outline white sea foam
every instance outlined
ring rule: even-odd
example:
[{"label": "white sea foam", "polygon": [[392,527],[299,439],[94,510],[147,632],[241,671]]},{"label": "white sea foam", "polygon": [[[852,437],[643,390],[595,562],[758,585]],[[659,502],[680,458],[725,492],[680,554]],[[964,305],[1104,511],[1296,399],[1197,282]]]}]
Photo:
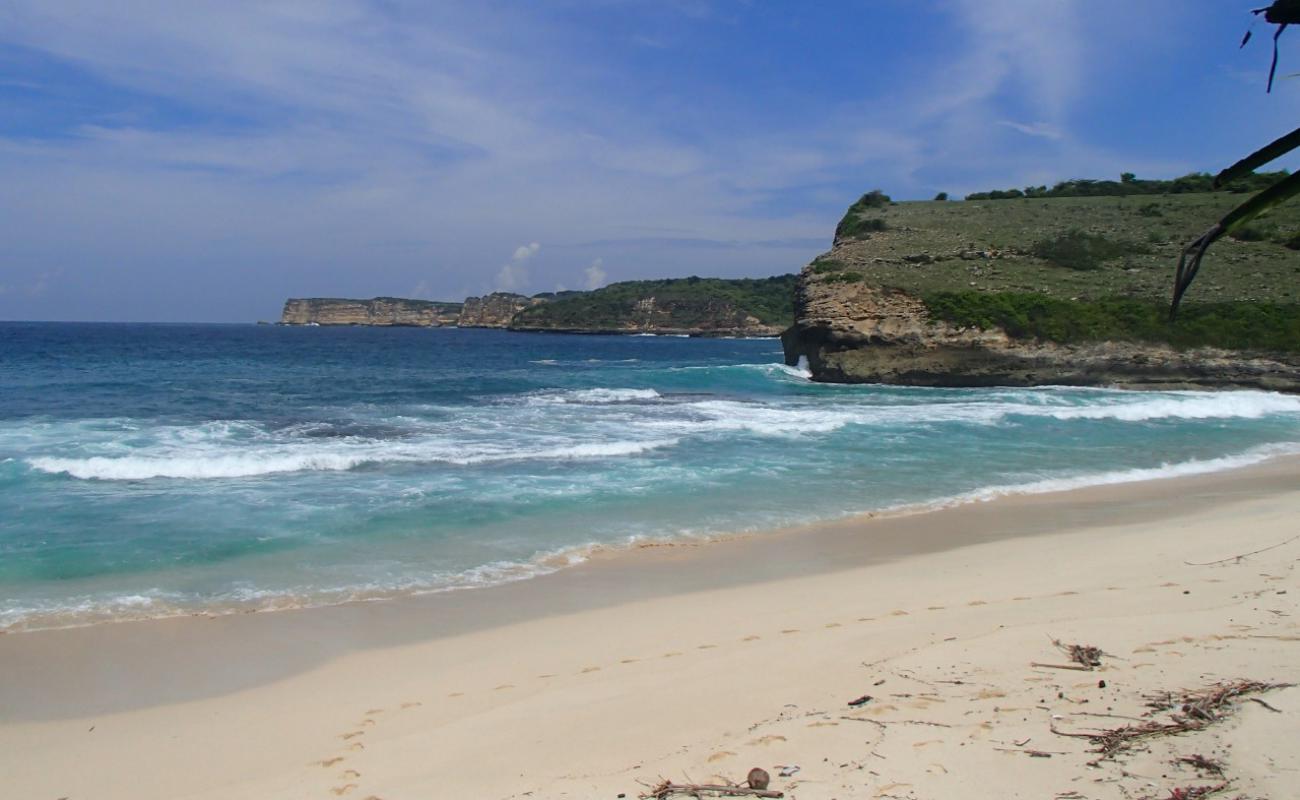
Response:
[{"label": "white sea foam", "polygon": [[1043,409],[1048,415],[1061,420],[1084,419],[1111,419],[1123,421],[1144,421],[1158,419],[1201,419],[1224,418],[1256,419],[1271,415],[1300,415],[1300,397],[1274,393],[1239,391],[1216,393],[1182,393],[1161,395],[1129,402],[1068,408]]},{"label": "white sea foam", "polygon": [[576,390],[564,393],[558,396],[563,402],[595,404],[618,403],[655,400],[661,398],[660,392],[652,389],[608,388],[594,388],[583,390]]},{"label": "white sea foam", "polygon": [[440,463],[470,465],[509,461],[597,459],[636,455],[677,445],[678,439],[661,438],[643,441],[580,442],[552,447],[511,447],[506,444],[452,447],[435,445],[419,446],[397,444],[288,453],[262,453],[255,450],[237,455],[141,456],[75,458],[35,458],[27,460],[30,466],[38,471],[89,480],[143,480],[161,478],[188,479],[229,479],[308,471],[344,471],[368,464],[397,463]]},{"label": "white sea foam", "polygon": [[1102,486],[1132,483],[1208,474],[1253,466],[1278,457],[1300,455],[1300,442],[1263,445],[1248,450],[1240,454],[1210,459],[1198,459],[1166,464],[1156,467],[1086,473],[1035,480],[1019,484],[1008,484],[985,487],[928,504],[927,507],[941,507],[993,500],[1004,496],[1042,494]]}]

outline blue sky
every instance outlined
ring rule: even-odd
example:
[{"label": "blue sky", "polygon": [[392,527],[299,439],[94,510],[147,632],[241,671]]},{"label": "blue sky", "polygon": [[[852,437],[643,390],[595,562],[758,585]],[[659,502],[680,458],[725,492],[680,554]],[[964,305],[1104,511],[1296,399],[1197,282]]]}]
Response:
[{"label": "blue sky", "polygon": [[[532,293],[636,278],[696,275],[759,276],[794,271],[828,246],[835,221],[859,194],[878,187],[900,200],[1133,171],[1146,178],[1217,169],[1296,124],[1300,81],[1284,79],[1265,96],[1269,29],[1238,51],[1255,0],[870,0],[816,3],[709,0],[559,0],[555,2],[303,0],[299,2],[8,1],[0,6],[0,319],[211,321],[275,319],[285,296],[409,296],[455,300],[499,288]],[[1300,33],[1283,35],[1279,76],[1300,71]]]}]

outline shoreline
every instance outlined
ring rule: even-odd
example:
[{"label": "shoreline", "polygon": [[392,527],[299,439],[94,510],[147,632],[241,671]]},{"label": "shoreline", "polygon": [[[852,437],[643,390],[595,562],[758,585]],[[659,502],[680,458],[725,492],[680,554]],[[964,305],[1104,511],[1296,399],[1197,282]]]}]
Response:
[{"label": "shoreline", "polygon": [[546,578],[594,562],[605,562],[647,549],[708,547],[772,536],[798,536],[826,527],[854,526],[871,521],[942,512],[980,504],[1045,495],[1230,474],[1290,460],[1300,465],[1300,453],[1294,445],[1276,444],[1254,448],[1243,453],[1150,468],[1137,468],[1039,480],[1021,484],[992,485],[930,500],[884,507],[782,526],[690,536],[663,535],[610,542],[588,542],[538,554],[528,561],[503,563],[493,568],[504,576],[482,582],[395,590],[375,589],[370,595],[354,592],[345,597],[331,598],[276,595],[270,604],[235,604],[197,608],[175,607],[159,613],[128,614],[96,611],[70,614],[57,613],[33,614],[20,622],[0,626],[0,636],[185,619],[213,619],[238,615],[300,612],[362,604],[396,602],[463,592],[491,591],[507,585]]},{"label": "shoreline", "polygon": [[[623,546],[597,546],[584,560],[518,580],[462,589],[406,593],[326,604],[220,613],[195,612],[0,633],[0,663],[37,673],[44,668],[39,656],[27,662],[24,656],[72,647],[103,652],[115,649],[119,640],[185,642],[187,668],[199,674],[225,644],[216,638],[272,639],[301,627],[317,636],[312,646],[243,673],[244,680],[186,684],[159,695],[152,704],[212,696],[279,679],[356,650],[371,650],[455,636],[561,614],[577,613],[663,597],[868,567],[1003,540],[1046,535],[1063,526],[1134,524],[1300,484],[1300,456],[1281,455],[1250,465],[1202,473],[1038,492],[1001,494],[988,498],[948,499],[932,504],[905,506],[767,531],[729,534],[696,540],[651,541]],[[28,704],[26,709],[119,711],[148,699],[131,693],[97,701],[73,691]],[[163,671],[126,650],[119,654],[123,665],[164,685]],[[0,688],[0,720],[15,710]],[[957,538],[944,531],[959,523],[964,531]],[[29,649],[23,645],[28,638],[41,642]]]},{"label": "shoreline", "polygon": [[[488,589],[296,611],[136,622],[0,636],[0,762],[17,797],[403,797],[632,796],[658,777],[739,777],[761,764],[790,798],[909,796],[1002,796],[1013,743],[1028,739],[1057,756],[1014,763],[1023,796],[1047,796],[1095,779],[1086,741],[1052,737],[1053,714],[1078,726],[1096,722],[1075,712],[1141,713],[1141,693],[1231,677],[1296,682],[1297,543],[1288,543],[1300,505],[1300,459],[1288,458],[1229,472],[993,500],[927,513],[843,521],[703,546],[646,548],[604,558],[547,576]],[[1300,772],[1294,714],[1250,708],[1222,736],[1250,736],[1233,754],[1234,791],[1283,786]],[[1102,668],[1109,693],[1097,693],[1097,675],[1030,668],[1030,662],[1060,660],[1049,640],[1088,641],[1119,657]],[[1300,712],[1300,689],[1268,697],[1281,710]],[[1270,747],[1268,765],[1255,770],[1238,758]],[[866,693],[877,698],[856,711],[844,702]],[[1128,765],[1129,773],[1153,777],[1162,768]],[[777,781],[777,764],[803,770]]]}]

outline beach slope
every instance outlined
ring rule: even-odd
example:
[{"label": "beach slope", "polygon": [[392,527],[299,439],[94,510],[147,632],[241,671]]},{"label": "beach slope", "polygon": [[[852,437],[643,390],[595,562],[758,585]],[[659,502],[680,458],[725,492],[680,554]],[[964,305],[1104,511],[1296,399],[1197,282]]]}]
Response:
[{"label": "beach slope", "polygon": [[[1188,718],[1185,712],[1148,708],[1149,697],[1245,681],[1300,683],[1300,628],[1297,624],[1300,468],[1290,460],[1232,473],[994,501],[910,516],[864,519],[698,547],[663,547],[612,555],[555,575],[495,589],[306,611],[134,623],[0,636],[0,768],[7,796],[26,798],[220,798],[635,797],[664,782],[740,782],[755,765],[772,774],[772,788],[792,798],[1167,797],[1176,790],[1229,784],[1233,796],[1285,797],[1300,783],[1300,689],[1265,687],[1219,705],[1180,735],[1144,737],[1109,755],[1081,734]],[[1093,645],[1104,652],[1094,670],[1071,661],[1053,642]]]}]

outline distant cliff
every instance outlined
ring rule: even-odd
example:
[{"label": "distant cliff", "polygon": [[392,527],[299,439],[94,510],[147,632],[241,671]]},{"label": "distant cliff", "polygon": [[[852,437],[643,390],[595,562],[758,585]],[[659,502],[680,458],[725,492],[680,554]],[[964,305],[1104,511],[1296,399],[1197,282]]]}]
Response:
[{"label": "distant cliff", "polygon": [[[894,203],[874,192],[855,203],[840,221],[831,250],[815,259],[800,273],[794,301],[795,323],[782,337],[787,363],[806,358],[815,380],[943,386],[1017,385],[1238,386],[1300,391],[1300,307],[1296,293],[1300,256],[1282,237],[1269,234],[1221,240],[1203,264],[1198,294],[1171,327],[1165,320],[1173,265],[1181,247],[1240,200],[1239,195],[1204,193],[1128,198],[1102,197]],[[1300,209],[1284,205],[1269,220],[1279,231],[1300,229]]]},{"label": "distant cliff", "polygon": [[649,333],[704,336],[776,336],[793,321],[792,293],[796,282],[794,274],[762,279],[735,279],[693,278],[620,282],[589,292],[574,294],[523,309],[516,313],[510,326],[512,330],[608,333]]},{"label": "distant cliff", "polygon": [[511,293],[498,292],[479,297],[469,297],[465,299],[458,321],[459,327],[505,328],[509,326],[516,314],[525,309],[547,301],[542,297],[532,297]]},{"label": "distant cliff", "polygon": [[468,298],[461,304],[387,298],[357,300],[326,298],[290,299],[285,303],[281,324],[434,326],[452,324],[465,328],[506,328],[517,331],[599,333],[647,333],[704,336],[777,336],[793,322],[794,274],[761,279],[735,279],[693,278],[621,282],[588,292],[570,291],[524,295],[500,292]]},{"label": "distant cliff", "polygon": [[463,304],[385,297],[366,300],[331,298],[291,298],[285,302],[280,322],[289,325],[353,325],[434,327],[456,323]]}]

